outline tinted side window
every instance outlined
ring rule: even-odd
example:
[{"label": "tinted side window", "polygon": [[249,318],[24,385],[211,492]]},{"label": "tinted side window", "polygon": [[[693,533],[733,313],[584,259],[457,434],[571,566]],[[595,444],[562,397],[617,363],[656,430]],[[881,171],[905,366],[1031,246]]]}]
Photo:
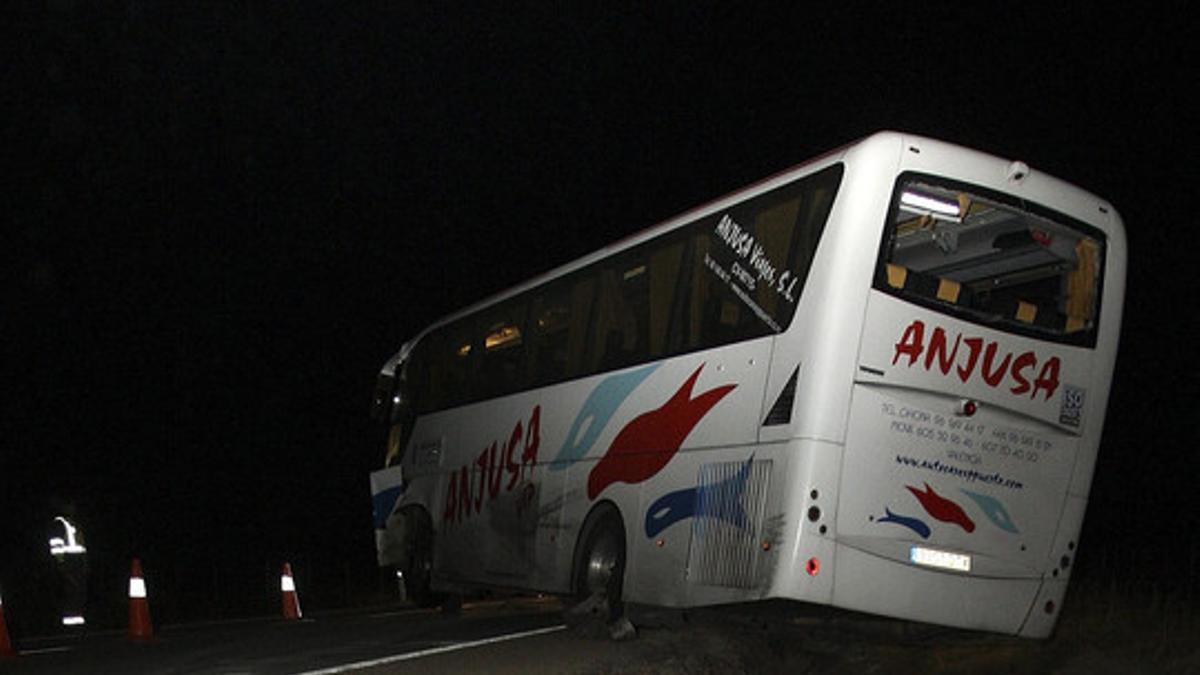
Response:
[{"label": "tinted side window", "polygon": [[469,392],[467,398],[473,399],[499,396],[526,388],[527,371],[525,364],[525,325],[526,303],[520,297],[481,312],[474,321],[474,347],[479,351],[479,366],[474,390]]},{"label": "tinted side window", "polygon": [[843,173],[839,164],[730,207],[516,297],[439,328],[422,340],[413,353],[415,405],[423,413],[684,353],[777,333],[789,325]]},{"label": "tinted side window", "polygon": [[843,172],[840,164],[715,213],[692,225],[694,242],[693,316],[689,342],[703,347],[780,332],[790,324]]},{"label": "tinted side window", "polygon": [[566,379],[568,369],[570,334],[572,322],[572,308],[570,286],[562,282],[552,284],[534,293],[528,325],[527,362],[529,384],[534,387]]},{"label": "tinted side window", "polygon": [[648,356],[648,330],[649,318],[647,268],[643,260],[642,250],[638,249],[620,256],[598,270],[598,294],[593,318],[587,369],[591,372],[600,372],[623,367],[644,361]]}]

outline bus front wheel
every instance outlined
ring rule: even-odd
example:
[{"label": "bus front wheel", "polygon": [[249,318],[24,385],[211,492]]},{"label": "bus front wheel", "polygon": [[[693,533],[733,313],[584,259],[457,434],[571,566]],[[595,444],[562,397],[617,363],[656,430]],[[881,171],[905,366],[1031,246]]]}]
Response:
[{"label": "bus front wheel", "polygon": [[433,535],[432,526],[427,515],[422,510],[412,509],[406,513],[406,530],[405,535],[406,553],[404,563],[401,568],[404,578],[406,594],[413,603],[420,607],[433,607],[441,601],[441,596],[432,592],[431,587],[433,544]]}]

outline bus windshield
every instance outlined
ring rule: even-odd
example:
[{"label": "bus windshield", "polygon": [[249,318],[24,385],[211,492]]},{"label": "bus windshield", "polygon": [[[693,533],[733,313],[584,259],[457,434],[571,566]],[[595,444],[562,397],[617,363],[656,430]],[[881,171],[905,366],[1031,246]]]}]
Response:
[{"label": "bus windshield", "polygon": [[1094,347],[1103,264],[1104,236],[1100,231],[1063,215],[992,191],[925,175],[905,173],[897,183],[889,213],[888,225],[875,282],[876,288],[925,306],[999,329],[1071,344]]}]

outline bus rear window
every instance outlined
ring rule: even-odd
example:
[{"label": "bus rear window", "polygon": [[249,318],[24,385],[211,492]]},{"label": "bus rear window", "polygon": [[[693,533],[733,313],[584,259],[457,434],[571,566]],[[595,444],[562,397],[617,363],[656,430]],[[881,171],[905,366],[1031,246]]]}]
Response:
[{"label": "bus rear window", "polygon": [[979,188],[922,175],[906,174],[898,181],[889,214],[888,226],[874,287],[925,306],[1003,330],[1046,338],[1066,343],[1093,346],[1098,313],[1105,238],[1099,230],[1049,210]]}]

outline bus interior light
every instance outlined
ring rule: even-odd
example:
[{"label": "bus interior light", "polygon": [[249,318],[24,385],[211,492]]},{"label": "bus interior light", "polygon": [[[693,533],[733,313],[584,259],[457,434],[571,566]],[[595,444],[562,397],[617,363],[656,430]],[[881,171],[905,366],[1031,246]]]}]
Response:
[{"label": "bus interior light", "polygon": [[959,203],[947,201],[926,195],[910,191],[904,191],[901,196],[901,206],[906,210],[920,214],[929,213],[956,218],[961,215]]},{"label": "bus interior light", "polygon": [[484,344],[486,350],[491,351],[497,349],[517,346],[521,344],[521,330],[515,325],[511,324],[495,326],[492,331],[485,337]]}]

